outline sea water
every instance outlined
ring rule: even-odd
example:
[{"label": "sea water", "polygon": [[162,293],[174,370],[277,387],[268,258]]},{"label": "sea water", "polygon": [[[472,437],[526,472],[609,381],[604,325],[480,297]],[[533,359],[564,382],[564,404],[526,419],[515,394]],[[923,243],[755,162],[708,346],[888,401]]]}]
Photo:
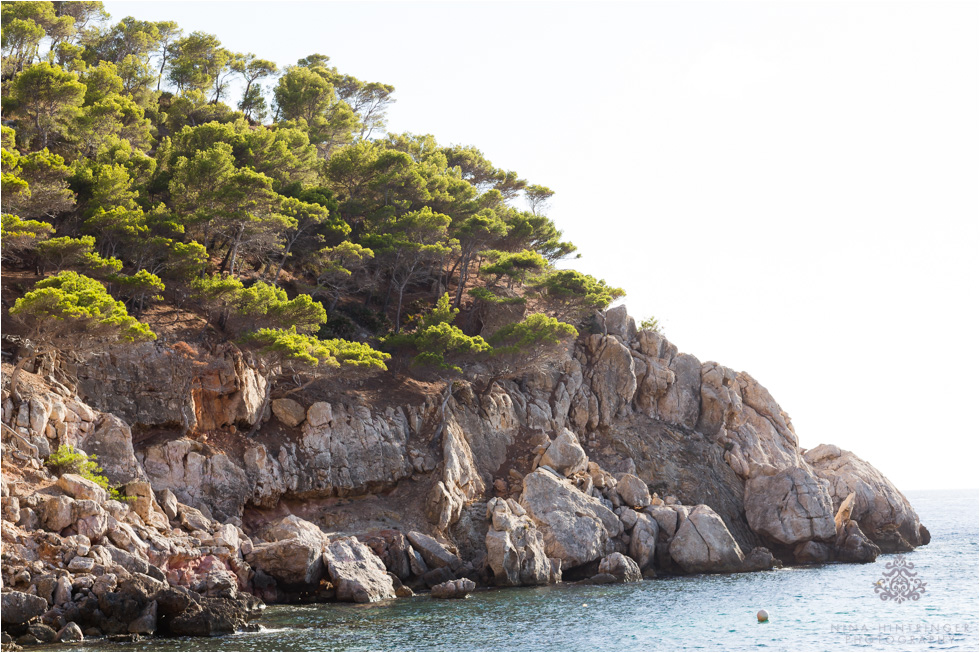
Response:
[{"label": "sea water", "polygon": [[[112,644],[99,640],[70,647],[75,650],[290,651],[317,650],[525,650],[529,651],[682,650],[977,650],[980,595],[978,576],[978,491],[921,491],[906,495],[932,533],[932,543],[905,556],[907,577],[925,585],[917,598],[881,599],[888,564],[897,562],[896,555],[883,555],[873,564],[833,564],[742,574],[675,577],[622,585],[516,588],[479,591],[464,600],[432,600],[426,595],[375,605],[330,604],[269,607],[257,621],[263,630],[210,639],[150,640],[134,644]],[[768,623],[757,623],[756,612],[765,608],[771,617]]]}]

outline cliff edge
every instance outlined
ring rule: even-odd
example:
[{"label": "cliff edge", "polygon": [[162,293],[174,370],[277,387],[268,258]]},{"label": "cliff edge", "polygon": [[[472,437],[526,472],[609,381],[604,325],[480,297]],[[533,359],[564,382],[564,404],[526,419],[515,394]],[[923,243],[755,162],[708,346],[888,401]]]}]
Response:
[{"label": "cliff edge", "polygon": [[[638,330],[622,305],[597,315],[592,331],[531,375],[480,385],[463,380],[431,385],[390,376],[353,386],[310,387],[273,401],[263,415],[264,375],[234,346],[191,356],[157,343],[97,355],[69,370],[77,386],[51,366],[35,370],[21,404],[3,396],[3,628],[24,638],[37,632],[105,634],[214,634],[242,627],[258,602],[377,601],[438,587],[433,596],[466,591],[466,585],[532,585],[571,581],[614,582],[666,574],[722,573],[828,561],[870,562],[881,552],[907,551],[929,542],[929,534],[902,493],[869,463],[831,444],[802,450],[789,417],[752,376],[683,353],[656,331]],[[72,473],[54,477],[42,461],[63,444],[97,456],[111,485],[121,487],[128,500],[116,502]]]}]

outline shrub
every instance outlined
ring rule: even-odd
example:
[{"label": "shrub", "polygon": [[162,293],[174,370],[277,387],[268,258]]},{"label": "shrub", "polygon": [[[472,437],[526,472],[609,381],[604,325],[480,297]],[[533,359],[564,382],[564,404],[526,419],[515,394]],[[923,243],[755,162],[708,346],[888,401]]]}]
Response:
[{"label": "shrub", "polygon": [[662,335],[663,334],[662,327],[658,319],[653,316],[651,316],[641,321],[641,330],[651,330],[658,333]]},{"label": "shrub", "polygon": [[95,483],[107,491],[110,499],[121,501],[129,501],[135,498],[122,495],[117,489],[109,486],[108,479],[100,473],[104,470],[98,465],[96,454],[89,455],[76,451],[71,445],[62,445],[46,459],[45,465],[52,468],[57,474],[72,473],[77,474],[86,479]]}]

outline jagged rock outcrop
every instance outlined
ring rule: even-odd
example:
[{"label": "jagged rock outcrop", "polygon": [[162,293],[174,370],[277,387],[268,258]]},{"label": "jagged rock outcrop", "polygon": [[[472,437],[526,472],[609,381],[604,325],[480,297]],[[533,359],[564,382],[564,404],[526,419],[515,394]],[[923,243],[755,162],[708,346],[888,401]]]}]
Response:
[{"label": "jagged rock outcrop", "polygon": [[829,492],[836,510],[851,493],[855,494],[854,503],[850,516],[873,541],[886,553],[907,551],[916,546],[927,544],[929,540],[928,532],[920,523],[917,515],[903,494],[874,467],[853,453],[832,445],[822,444],[806,452],[804,458],[818,476],[829,481]]},{"label": "jagged rock outcrop", "polygon": [[[60,630],[69,622],[105,633],[213,634],[242,626],[254,599],[376,601],[420,591],[465,595],[474,585],[541,585],[567,578],[609,582],[675,573],[719,573],[766,569],[778,564],[769,547],[787,562],[870,561],[881,551],[899,551],[928,542],[928,533],[902,494],[869,463],[830,444],[802,451],[789,418],[753,377],[683,353],[656,332],[638,329],[623,307],[598,316],[572,348],[523,378],[499,380],[486,389],[462,382],[418,393],[312,387],[274,401],[263,416],[264,375],[246,355],[229,345],[204,354],[190,346],[142,345],[95,357],[79,370],[81,399],[54,382],[18,403],[3,396],[3,489],[4,594],[37,592],[44,597],[43,625]],[[63,443],[97,454],[111,481],[133,500],[122,504],[66,474],[56,479],[43,465],[43,458]],[[129,608],[106,595],[131,594]],[[132,426],[151,437],[134,445]],[[258,422],[260,428],[248,439],[242,432]],[[7,484],[9,466],[22,480]]]},{"label": "jagged rock outcrop", "polygon": [[493,573],[494,584],[504,586],[541,585],[548,584],[552,574],[552,563],[547,556],[543,536],[536,528],[523,507],[512,499],[493,498],[487,504],[487,515],[492,524],[486,535],[487,563]]},{"label": "jagged rock outcrop", "polygon": [[613,552],[615,546],[612,540],[622,532],[622,524],[617,516],[599,500],[580,491],[570,482],[540,468],[524,477],[524,489],[519,502],[543,534],[547,556],[561,559],[564,568],[574,567],[597,560]]}]

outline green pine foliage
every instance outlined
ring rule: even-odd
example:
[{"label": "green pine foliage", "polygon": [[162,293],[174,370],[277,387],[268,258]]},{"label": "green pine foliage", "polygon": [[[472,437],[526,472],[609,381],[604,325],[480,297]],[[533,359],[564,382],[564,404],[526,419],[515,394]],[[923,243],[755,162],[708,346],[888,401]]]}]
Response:
[{"label": "green pine foliage", "polygon": [[99,466],[97,456],[93,454],[87,455],[74,449],[71,445],[63,444],[44,461],[45,466],[51,467],[53,471],[59,475],[67,473],[76,474],[96,484],[107,491],[110,499],[120,501],[130,501],[135,498],[122,495],[117,488],[110,487],[108,479],[102,474],[103,469]]},{"label": "green pine foliage", "polygon": [[[546,212],[555,191],[493,163],[475,146],[440,144],[433,134],[386,133],[386,111],[396,97],[392,85],[356,78],[337,69],[325,54],[311,54],[294,63],[268,61],[259,54],[232,52],[214,33],[186,32],[173,21],[111,20],[101,2],[61,3],[40,1],[2,4],[2,252],[5,271],[18,266],[41,277],[34,288],[15,301],[9,313],[34,335],[51,332],[55,349],[75,332],[90,346],[152,338],[158,306],[197,313],[210,323],[209,337],[242,342],[277,363],[273,376],[301,364],[311,369],[382,369],[387,356],[366,342],[318,339],[330,313],[337,312],[336,330],[363,339],[381,336],[385,350],[409,353],[414,365],[454,372],[494,356],[494,346],[466,330],[475,314],[501,305],[525,306],[533,315],[499,332],[497,355],[566,340],[590,311],[607,307],[622,291],[590,276],[554,266],[577,252]],[[237,77],[243,92],[234,98],[230,82]]]}]

